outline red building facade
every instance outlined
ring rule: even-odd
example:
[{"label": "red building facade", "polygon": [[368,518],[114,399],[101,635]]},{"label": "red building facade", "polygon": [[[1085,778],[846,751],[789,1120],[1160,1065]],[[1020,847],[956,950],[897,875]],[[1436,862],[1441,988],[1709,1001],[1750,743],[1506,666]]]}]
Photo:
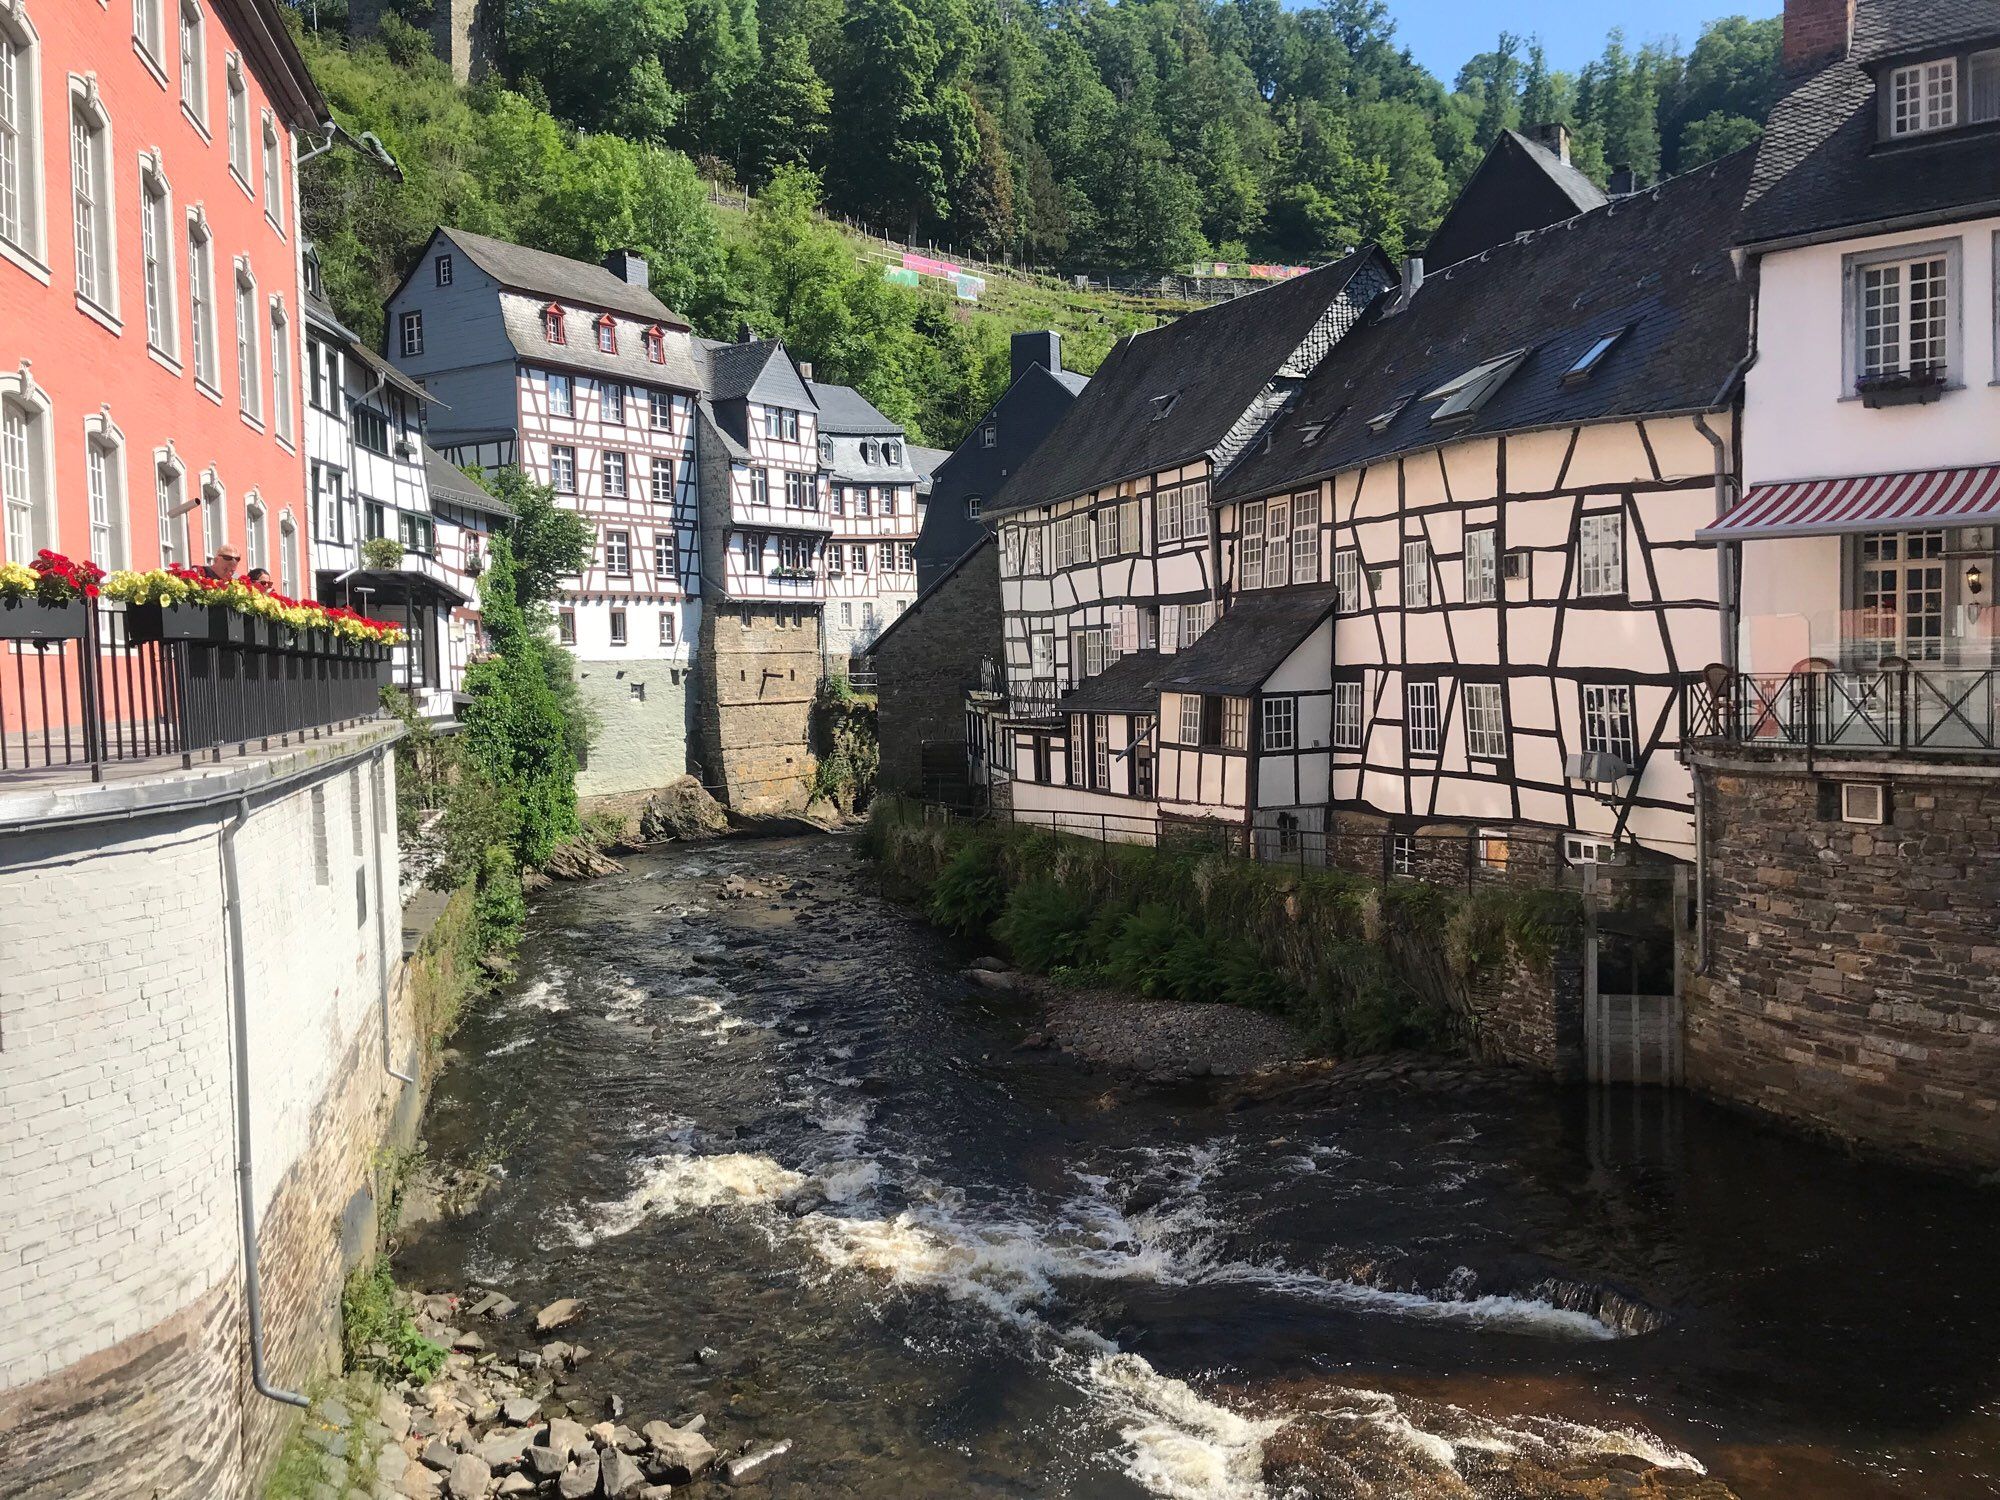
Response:
[{"label": "red building facade", "polygon": [[0,558],[24,562],[44,547],[111,568],[203,563],[226,540],[288,593],[308,593],[299,364],[301,297],[295,134],[319,126],[328,113],[272,0],[0,0],[0,549]]}]

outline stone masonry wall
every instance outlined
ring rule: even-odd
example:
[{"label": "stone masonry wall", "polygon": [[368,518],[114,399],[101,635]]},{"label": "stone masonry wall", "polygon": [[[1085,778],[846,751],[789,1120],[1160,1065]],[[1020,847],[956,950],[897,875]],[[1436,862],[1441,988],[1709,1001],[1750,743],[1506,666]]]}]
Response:
[{"label": "stone masonry wall", "polygon": [[[234,1042],[221,859],[223,831],[237,805],[168,804],[140,815],[0,834],[0,973],[0,1167],[11,1188],[0,1208],[0,1491],[19,1500],[207,1500],[249,1493],[296,1414],[252,1392],[237,1213]],[[414,1126],[418,1095],[386,1074],[381,999],[401,936],[395,889],[393,762],[383,737],[339,751],[317,746],[285,758],[287,774],[248,788],[249,812],[236,833],[248,986],[253,1172],[271,1380],[297,1390],[337,1359],[337,1298],[343,1270],[373,1244],[372,1156],[388,1135]],[[392,994],[388,1051],[408,1073],[417,1053],[411,1008],[400,984]]]},{"label": "stone masonry wall", "polygon": [[1692,981],[1686,1004],[1686,1073],[1691,1086],[1872,1148],[1977,1168],[2000,1166],[2000,860],[2000,780],[1987,770],[1905,764],[1844,770],[1840,779],[1885,782],[1889,789],[1889,823],[1873,827],[1821,816],[1820,780],[1792,764],[1728,763],[1698,764],[1709,866],[1709,971]]},{"label": "stone masonry wall", "polygon": [[927,742],[964,745],[967,684],[975,682],[982,655],[999,660],[1003,649],[997,546],[990,541],[919,602],[875,645],[872,655],[877,672],[881,758],[879,781],[884,791],[912,795],[921,792],[922,746]]},{"label": "stone masonry wall", "polygon": [[809,749],[812,708],[822,667],[819,614],[816,607],[725,604],[712,609],[705,620],[699,656],[696,737],[703,782],[735,812],[754,814],[799,812],[805,808],[812,764]]}]

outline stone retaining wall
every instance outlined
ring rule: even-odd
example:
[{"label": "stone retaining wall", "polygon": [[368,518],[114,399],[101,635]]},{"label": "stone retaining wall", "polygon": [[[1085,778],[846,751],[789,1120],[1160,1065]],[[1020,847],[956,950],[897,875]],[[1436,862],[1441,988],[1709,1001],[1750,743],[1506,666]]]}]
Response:
[{"label": "stone retaining wall", "polygon": [[[1745,761],[1698,764],[1708,856],[1709,970],[1691,982],[1686,1007],[1687,1078],[1691,1086],[1872,1148],[1977,1168],[2000,1166],[2000,859],[2000,777],[1991,770],[1898,763],[1807,773],[1797,763]],[[1840,821],[1837,786],[1841,780],[1879,782],[1888,787],[1889,822],[1876,827]]]}]

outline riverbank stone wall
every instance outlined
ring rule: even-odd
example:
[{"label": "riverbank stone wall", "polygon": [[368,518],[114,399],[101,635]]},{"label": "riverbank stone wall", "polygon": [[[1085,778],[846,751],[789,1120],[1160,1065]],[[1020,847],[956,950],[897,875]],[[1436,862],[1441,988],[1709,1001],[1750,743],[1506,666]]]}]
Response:
[{"label": "riverbank stone wall", "polygon": [[796,813],[805,809],[812,765],[809,747],[812,711],[822,668],[819,606],[727,603],[709,611],[701,641],[695,719],[702,780],[732,811],[754,815]]},{"label": "riverbank stone wall", "polygon": [[[1708,758],[1697,763],[1708,862],[1709,971],[1692,979],[1685,1004],[1688,1084],[1727,1102],[1748,1105],[1873,1150],[1983,1170],[2000,1167],[2000,775],[1992,768],[1905,762],[1847,765],[1810,774],[1794,761]],[[1885,787],[1887,822],[1877,825],[1842,821],[1839,785],[1847,780]]]},{"label": "riverbank stone wall", "polygon": [[[399,960],[392,733],[374,730],[134,796],[133,782],[44,799],[40,819],[0,838],[0,972],[0,1165],[10,1186],[0,1225],[0,1491],[14,1500],[206,1500],[250,1494],[298,1413],[252,1391],[238,1221],[235,1044],[221,849],[238,802],[210,800],[216,781],[242,790],[248,808],[235,832],[247,987],[252,1163],[270,1380],[298,1390],[338,1363],[338,1296],[344,1270],[372,1248],[375,1151],[415,1123],[419,1093],[387,1075],[384,1050],[407,1073],[419,1053],[406,986],[394,984],[385,1050],[381,998]],[[95,822],[67,821],[112,797],[147,803]]]}]

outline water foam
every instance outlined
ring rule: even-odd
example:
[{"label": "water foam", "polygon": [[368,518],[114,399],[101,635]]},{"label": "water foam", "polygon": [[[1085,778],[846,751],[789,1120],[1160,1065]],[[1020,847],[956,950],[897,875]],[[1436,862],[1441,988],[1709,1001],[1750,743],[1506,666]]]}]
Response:
[{"label": "water foam", "polygon": [[1116,1419],[1122,1444],[1118,1457],[1125,1474],[1152,1493],[1173,1500],[1261,1500],[1268,1494],[1262,1479],[1264,1442],[1287,1423],[1284,1417],[1248,1418],[1206,1399],[1183,1380],[1159,1374],[1141,1355],[1117,1352],[1091,1358],[1084,1369],[1085,1382]]}]

